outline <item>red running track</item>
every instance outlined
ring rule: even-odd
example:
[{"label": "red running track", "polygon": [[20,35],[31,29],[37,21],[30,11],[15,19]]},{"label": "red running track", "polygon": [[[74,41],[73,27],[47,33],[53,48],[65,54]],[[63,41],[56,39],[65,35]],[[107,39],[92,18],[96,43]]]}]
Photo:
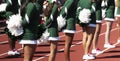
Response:
[{"label": "red running track", "polygon": [[[112,60],[116,61],[120,61],[120,44],[118,43],[117,42],[118,33],[117,30],[116,22],[114,22],[112,27],[111,34],[110,42],[115,45],[116,45],[116,48],[107,49],[103,48],[105,33],[106,25],[103,21],[101,32],[99,36],[100,36],[99,38],[98,47],[104,52],[101,54],[97,55],[96,59],[92,60],[87,60],[90,61],[114,61]],[[85,61],[82,58],[84,50],[83,51],[82,40],[82,31],[80,26],[78,25],[76,25],[77,32],[76,32],[71,48],[71,61]],[[8,44],[7,37],[5,34],[1,34],[0,37],[0,61],[23,61],[23,50],[21,47],[22,46],[17,43],[16,47],[22,54],[20,57],[9,57],[7,54],[7,52],[9,48]],[[48,61],[49,53],[50,52],[49,49],[49,44],[45,44],[47,45],[38,45],[38,46],[34,55],[33,61]],[[64,52],[63,54],[64,49],[64,45],[65,35],[62,33],[60,33],[60,36],[61,40],[59,41],[58,52],[56,58],[56,60],[54,61],[65,61],[64,58]]]}]

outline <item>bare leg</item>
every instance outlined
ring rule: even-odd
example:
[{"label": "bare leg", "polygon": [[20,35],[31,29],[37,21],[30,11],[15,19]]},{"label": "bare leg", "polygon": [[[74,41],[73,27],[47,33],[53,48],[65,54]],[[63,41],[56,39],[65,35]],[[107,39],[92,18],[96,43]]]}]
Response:
[{"label": "bare leg", "polygon": [[9,50],[11,50],[15,49],[15,45],[16,43],[15,42],[17,41],[11,40],[8,36],[9,48],[10,46]]},{"label": "bare leg", "polygon": [[65,53],[65,61],[70,61],[70,49],[74,35],[75,34],[66,33],[65,36],[66,34],[65,46],[64,55]]},{"label": "bare leg", "polygon": [[47,61],[55,61],[56,54],[57,52],[57,48],[58,42],[56,41],[50,41],[50,51],[49,60]]},{"label": "bare leg", "polygon": [[118,18],[116,19],[118,24],[118,40],[120,40],[120,17],[116,17]]},{"label": "bare leg", "polygon": [[107,27],[105,35],[105,44],[110,44],[110,32],[112,27],[112,23],[114,22],[111,21],[106,21],[106,25]]},{"label": "bare leg", "polygon": [[92,41],[94,36],[95,28],[93,27],[87,27],[87,31],[86,29],[87,33],[87,39],[85,49],[85,54],[89,52]]},{"label": "bare leg", "polygon": [[[83,28],[83,38],[82,39],[83,43],[83,47],[84,51],[85,51],[86,48],[87,36],[86,28]],[[84,53],[84,55],[88,54],[89,53],[85,52]]]},{"label": "bare leg", "polygon": [[83,28],[83,44],[84,52],[83,59],[95,59],[95,57],[93,55],[89,55],[90,47],[92,43],[93,38],[94,36],[95,28],[91,27],[85,27],[87,28]]},{"label": "bare leg", "polygon": [[97,23],[96,26],[96,28],[93,40],[93,49],[97,49],[98,41],[99,36],[101,28],[101,23]]},{"label": "bare leg", "polygon": [[33,56],[36,48],[36,44],[25,44],[24,47],[24,61],[32,61]]},{"label": "bare leg", "polygon": [[17,41],[16,37],[13,36],[9,33],[7,33],[8,40],[9,44],[9,48],[8,55],[11,56],[15,56],[16,57],[21,55],[19,51],[16,50],[16,41]]}]

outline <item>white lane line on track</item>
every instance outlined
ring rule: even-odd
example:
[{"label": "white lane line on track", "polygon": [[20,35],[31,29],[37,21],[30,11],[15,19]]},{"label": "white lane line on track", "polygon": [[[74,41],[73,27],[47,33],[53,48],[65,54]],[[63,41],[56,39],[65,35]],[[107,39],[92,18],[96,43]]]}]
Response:
[{"label": "white lane line on track", "polygon": [[0,42],[0,44],[4,44],[9,42],[7,41],[3,41],[5,42]]},{"label": "white lane line on track", "polygon": [[[33,60],[33,61],[37,61],[47,57],[50,55],[48,54],[44,56]],[[83,42],[81,41],[77,43],[73,45],[70,46],[72,47],[76,46],[76,44],[81,44]],[[117,30],[117,28],[113,29],[112,28],[111,32]],[[101,36],[105,34],[105,31],[104,33],[102,33],[98,36]],[[61,49],[57,51],[64,51],[64,48]],[[120,44],[118,42],[113,45],[117,46],[115,45]],[[102,51],[104,51],[104,52],[108,50],[108,48]],[[119,42],[120,42],[120,41],[119,40]],[[110,49],[110,48],[109,47],[109,49]],[[87,61],[87,60],[86,59],[86,61]]]}]

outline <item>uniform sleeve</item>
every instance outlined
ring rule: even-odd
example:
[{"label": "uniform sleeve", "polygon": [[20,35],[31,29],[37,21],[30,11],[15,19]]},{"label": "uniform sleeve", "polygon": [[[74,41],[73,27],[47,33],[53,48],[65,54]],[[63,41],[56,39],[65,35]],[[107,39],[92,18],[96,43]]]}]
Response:
[{"label": "uniform sleeve", "polygon": [[109,0],[108,3],[108,8],[112,9],[113,11],[115,7],[115,1],[113,0]]},{"label": "uniform sleeve", "polygon": [[6,14],[5,15],[8,20],[9,18],[9,16],[16,14],[18,14],[18,10],[20,6],[19,5],[17,0],[13,1],[14,0],[6,0],[7,5],[6,10]]},{"label": "uniform sleeve", "polygon": [[115,1],[113,0],[109,0],[108,3],[107,12],[106,10],[107,14],[105,15],[109,15],[105,17],[110,18],[114,18],[114,14],[115,6]]},{"label": "uniform sleeve", "polygon": [[51,21],[55,20],[58,13],[58,5],[55,3],[54,3],[51,14],[50,15],[47,19],[45,25],[48,26],[51,22]]},{"label": "uniform sleeve", "polygon": [[11,6],[12,6],[11,0],[9,1],[10,0],[6,0],[7,5],[6,10],[6,11],[10,11],[11,10]]},{"label": "uniform sleeve", "polygon": [[6,6],[4,6],[4,9],[1,5],[0,7],[2,8],[0,11],[3,10],[5,10],[1,12],[0,15],[1,17],[5,17],[3,18],[9,19],[9,16],[14,14],[10,11],[11,9],[12,4],[11,6],[11,0],[5,0],[7,1],[3,4],[6,4]]},{"label": "uniform sleeve", "polygon": [[26,12],[24,17],[23,18],[22,25],[23,27],[28,25],[31,19],[34,14],[34,12],[33,12],[35,7],[34,4],[30,3],[28,3],[28,5],[26,7]]},{"label": "uniform sleeve", "polygon": [[96,18],[97,22],[98,20],[102,20],[102,16],[101,5],[102,0],[100,0],[96,2]]},{"label": "uniform sleeve", "polygon": [[62,17],[64,18],[66,16],[69,9],[74,1],[75,0],[67,0],[63,6],[62,11],[61,9],[60,15],[64,16]]}]

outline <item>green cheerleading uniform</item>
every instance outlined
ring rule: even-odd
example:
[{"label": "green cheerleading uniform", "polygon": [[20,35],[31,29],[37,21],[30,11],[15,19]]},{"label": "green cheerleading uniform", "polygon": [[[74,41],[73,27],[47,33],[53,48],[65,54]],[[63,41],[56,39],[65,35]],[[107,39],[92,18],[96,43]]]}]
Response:
[{"label": "green cheerleading uniform", "polygon": [[51,2],[51,0],[47,0],[50,1],[47,3],[52,4],[53,4],[53,5],[50,15],[47,16],[46,23],[45,23],[49,33],[50,34],[48,40],[53,41],[58,41],[59,40],[58,31],[57,19],[58,13],[58,5],[55,3]]},{"label": "green cheerleading uniform", "polygon": [[80,22],[83,21],[79,19],[78,24],[83,27],[88,26],[92,27],[96,27],[96,12],[95,14],[96,8],[96,2],[95,1],[93,2],[90,0],[79,0],[77,8],[77,19],[79,17],[79,13],[84,9],[89,9],[91,13],[90,17],[88,17],[92,20],[88,23],[84,23]]},{"label": "green cheerleading uniform", "polygon": [[102,7],[102,9],[106,9],[105,16],[105,20],[112,21],[114,21],[114,17],[115,5],[115,1],[113,0],[103,0],[108,3],[104,4],[106,5]]},{"label": "green cheerleading uniform", "polygon": [[115,16],[120,17],[120,0],[116,0],[116,5],[117,5],[115,9],[116,11],[115,12]]},{"label": "green cheerleading uniform", "polygon": [[66,33],[75,33],[76,28],[75,30],[76,18],[75,20],[76,16],[76,12],[77,4],[78,0],[66,0],[61,11],[59,15],[60,15],[64,18],[66,19],[66,24],[64,28],[63,26],[63,32]]},{"label": "green cheerleading uniform", "polygon": [[24,32],[22,36],[20,37],[19,42],[21,44],[37,44],[38,34],[37,35],[38,31],[38,27],[40,18],[39,14],[40,16],[40,10],[41,12],[40,5],[37,3],[35,3],[29,2],[25,8],[25,12],[22,22],[22,24]]}]

